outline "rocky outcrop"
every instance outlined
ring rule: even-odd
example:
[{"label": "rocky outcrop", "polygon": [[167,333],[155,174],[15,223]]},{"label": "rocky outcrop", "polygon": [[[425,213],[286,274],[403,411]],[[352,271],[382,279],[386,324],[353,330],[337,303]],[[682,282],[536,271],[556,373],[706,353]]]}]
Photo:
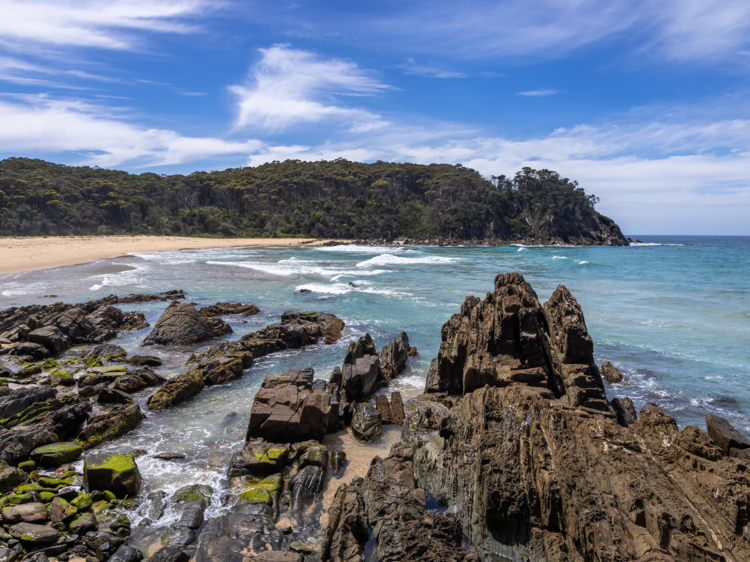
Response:
[{"label": "rocky outcrop", "polygon": [[635,407],[631,399],[627,397],[623,398],[615,398],[610,401],[610,405],[617,418],[617,419],[621,426],[627,427],[635,423],[638,418]]},{"label": "rocky outcrop", "polygon": [[608,383],[613,384],[618,383],[623,381],[623,376],[621,372],[608,361],[606,361],[602,364],[601,373],[604,378]]},{"label": "rocky outcrop", "polygon": [[332,503],[329,509],[328,518],[323,541],[321,547],[321,559],[325,561],[330,560],[334,562],[366,562],[363,555],[368,536],[367,515],[365,511],[361,488],[363,482],[362,478],[357,478],[350,484],[343,484],[338,487]]},{"label": "rocky outcrop", "polygon": [[121,436],[135,428],[146,417],[136,403],[128,405],[118,405],[98,414],[89,416],[87,425],[79,434],[76,442],[85,449],[89,449]]},{"label": "rocky outcrop", "polygon": [[254,399],[246,439],[263,438],[270,442],[281,443],[288,443],[304,441],[310,439],[321,441],[328,431],[331,412],[331,402],[329,394],[325,391],[312,388],[314,374],[312,369],[290,370],[281,375],[268,375]]},{"label": "rocky outcrop", "polygon": [[124,375],[118,376],[111,386],[112,389],[128,393],[132,393],[137,392],[149,387],[163,385],[167,380],[148,367],[141,368],[130,372]]},{"label": "rocky outcrop", "polygon": [[383,347],[379,355],[380,361],[381,375],[385,382],[388,383],[405,369],[407,360],[411,351],[416,349],[409,346],[408,336],[405,332],[401,332],[397,339],[393,339]]},{"label": "rocky outcrop", "polygon": [[462,534],[459,521],[453,517],[426,512],[426,491],[416,487],[414,479],[413,451],[410,446],[399,443],[394,445],[386,459],[374,458],[362,485],[362,496],[372,534],[378,544],[377,551],[378,559],[382,562],[460,562],[466,560],[468,552],[461,547]]},{"label": "rocky outcrop", "polygon": [[258,314],[261,310],[252,304],[230,303],[223,302],[204,307],[199,310],[200,314],[206,317],[217,317],[231,315],[239,315],[246,317]]},{"label": "rocky outcrop", "polygon": [[89,402],[82,402],[43,415],[13,429],[0,431],[0,460],[4,461],[11,465],[16,465],[21,462],[27,460],[31,452],[41,446],[63,441],[75,435],[85,420],[92,406]]},{"label": "rocky outcrop", "polygon": [[370,335],[366,334],[355,342],[351,342],[348,348],[341,371],[341,390],[346,402],[356,403],[367,399],[377,387],[381,378],[380,360],[375,347],[374,341]]},{"label": "rocky outcrop", "polygon": [[174,301],[167,308],[155,325],[153,330],[143,342],[143,346],[158,345],[187,345],[218,337],[232,332],[231,327],[223,321],[213,316],[203,315],[195,309],[195,304]]},{"label": "rocky outcrop", "polygon": [[43,402],[55,398],[57,393],[52,387],[44,386],[26,386],[11,390],[8,394],[0,397],[0,420],[8,418],[25,410],[34,403]]},{"label": "rocky outcrop", "polygon": [[357,404],[354,411],[351,427],[353,435],[358,439],[362,441],[375,441],[380,439],[382,431],[382,413],[367,402]]},{"label": "rocky outcrop", "polygon": [[205,386],[201,369],[192,369],[187,373],[180,375],[169,380],[154,394],[148,399],[147,404],[149,410],[161,410],[170,408],[186,401],[199,393]]},{"label": "rocky outcrop", "polygon": [[706,415],[706,422],[708,434],[713,442],[725,453],[729,454],[732,449],[742,450],[750,448],[750,441],[746,438],[738,431],[724,418],[710,413]]}]

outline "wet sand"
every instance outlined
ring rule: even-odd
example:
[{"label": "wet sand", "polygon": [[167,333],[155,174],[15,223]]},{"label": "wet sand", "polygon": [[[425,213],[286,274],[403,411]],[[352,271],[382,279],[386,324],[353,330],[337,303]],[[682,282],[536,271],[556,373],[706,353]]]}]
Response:
[{"label": "wet sand", "polygon": [[117,236],[28,237],[12,238],[0,238],[0,274],[15,273],[26,271],[59,267],[84,263],[92,260],[121,257],[131,252],[153,252],[191,249],[263,246],[284,246],[305,244],[318,245],[329,241],[312,239],[290,238],[265,239],[249,238],[215,239],[168,236],[163,237],[157,236],[123,235]]}]

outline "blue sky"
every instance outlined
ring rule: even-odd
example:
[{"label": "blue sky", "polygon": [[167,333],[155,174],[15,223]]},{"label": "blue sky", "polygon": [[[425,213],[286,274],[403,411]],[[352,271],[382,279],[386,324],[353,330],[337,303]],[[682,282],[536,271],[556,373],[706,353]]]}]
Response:
[{"label": "blue sky", "polygon": [[71,165],[88,164],[136,172],[181,173],[243,166],[290,158],[304,160],[334,159],[462,163],[486,175],[513,174],[523,166],[554,169],[600,197],[598,208],[632,234],[750,234],[750,2],[746,0],[562,0],[333,2],[329,1],[255,2],[184,0],[133,1],[0,0],[0,156],[36,157]]}]

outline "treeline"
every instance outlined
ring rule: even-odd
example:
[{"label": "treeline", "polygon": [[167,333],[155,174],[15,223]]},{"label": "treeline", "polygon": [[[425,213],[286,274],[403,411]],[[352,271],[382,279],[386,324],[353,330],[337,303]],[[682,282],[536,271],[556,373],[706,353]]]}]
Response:
[{"label": "treeline", "polygon": [[204,235],[261,237],[376,238],[421,238],[444,236],[465,239],[497,238],[506,240],[533,237],[538,224],[561,225],[574,236],[596,227],[601,216],[594,209],[597,198],[553,171],[525,168],[512,177],[499,176],[486,179],[474,170],[458,165],[435,164],[429,165],[381,163],[364,164],[342,160],[314,162],[289,161],[211,172],[197,172],[187,175],[131,174],[121,171],[87,167],[73,167],[24,158],[11,158],[0,161],[0,235],[141,234],[199,236]]}]

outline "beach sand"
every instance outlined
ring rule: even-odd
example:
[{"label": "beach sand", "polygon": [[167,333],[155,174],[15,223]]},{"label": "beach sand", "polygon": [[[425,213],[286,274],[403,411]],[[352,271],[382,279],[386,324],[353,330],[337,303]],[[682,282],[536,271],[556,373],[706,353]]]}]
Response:
[{"label": "beach sand", "polygon": [[0,274],[13,273],[78,264],[97,259],[114,258],[126,255],[130,252],[151,252],[218,247],[280,246],[297,245],[307,241],[312,245],[322,244],[328,240],[298,239],[265,239],[243,238],[221,239],[192,238],[168,236],[163,237],[157,236],[124,235],[120,236],[93,236],[0,238]]}]

